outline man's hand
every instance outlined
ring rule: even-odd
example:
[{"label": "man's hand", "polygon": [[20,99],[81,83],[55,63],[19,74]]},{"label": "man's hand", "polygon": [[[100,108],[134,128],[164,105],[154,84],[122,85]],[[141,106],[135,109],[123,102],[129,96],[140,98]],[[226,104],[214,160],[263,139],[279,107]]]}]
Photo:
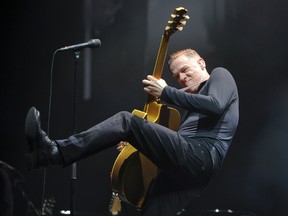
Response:
[{"label": "man's hand", "polygon": [[127,144],[127,142],[122,141],[118,143],[117,145],[117,149],[120,153],[123,149]]},{"label": "man's hand", "polygon": [[145,78],[142,82],[144,86],[144,90],[145,92],[150,94],[156,97],[160,97],[165,86],[167,86],[167,85],[166,81],[160,78],[161,79],[158,79],[150,75],[148,75],[146,80]]}]

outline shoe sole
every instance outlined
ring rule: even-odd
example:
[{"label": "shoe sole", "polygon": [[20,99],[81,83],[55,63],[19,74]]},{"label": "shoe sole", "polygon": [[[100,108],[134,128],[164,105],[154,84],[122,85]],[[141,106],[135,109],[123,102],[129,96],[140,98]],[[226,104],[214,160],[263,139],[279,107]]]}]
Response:
[{"label": "shoe sole", "polygon": [[31,107],[28,112],[26,116],[25,126],[25,130],[26,138],[28,142],[29,146],[29,150],[31,153],[35,150],[37,149],[36,143],[35,143],[37,127],[38,127],[37,122],[37,116],[39,116],[39,113],[35,107]]}]

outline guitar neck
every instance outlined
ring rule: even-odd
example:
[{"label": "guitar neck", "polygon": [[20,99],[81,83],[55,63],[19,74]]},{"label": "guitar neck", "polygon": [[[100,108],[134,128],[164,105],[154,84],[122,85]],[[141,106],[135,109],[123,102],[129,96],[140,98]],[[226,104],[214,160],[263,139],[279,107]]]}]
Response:
[{"label": "guitar neck", "polygon": [[156,60],[155,65],[154,64],[153,76],[158,79],[161,78],[163,70],[166,57],[168,48],[168,44],[169,38],[162,36],[159,49],[158,52]]},{"label": "guitar neck", "polygon": [[[153,76],[158,79],[161,78],[163,70],[166,57],[168,48],[168,44],[169,38],[163,35],[161,39],[160,45],[159,47],[157,56],[153,71]],[[144,109],[144,111],[147,111],[148,107],[149,104],[157,100],[156,99],[153,95],[148,94],[146,102]]]}]

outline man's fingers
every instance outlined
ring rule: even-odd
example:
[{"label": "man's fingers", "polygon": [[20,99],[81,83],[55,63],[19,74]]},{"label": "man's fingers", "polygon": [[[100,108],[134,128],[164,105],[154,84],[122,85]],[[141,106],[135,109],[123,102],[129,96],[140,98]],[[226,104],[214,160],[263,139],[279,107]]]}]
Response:
[{"label": "man's fingers", "polygon": [[147,85],[149,85],[150,81],[149,83],[149,80],[144,79],[143,81],[142,79],[142,84]]},{"label": "man's fingers", "polygon": [[158,79],[151,75],[148,75],[147,78],[148,80],[153,81],[157,81]]}]

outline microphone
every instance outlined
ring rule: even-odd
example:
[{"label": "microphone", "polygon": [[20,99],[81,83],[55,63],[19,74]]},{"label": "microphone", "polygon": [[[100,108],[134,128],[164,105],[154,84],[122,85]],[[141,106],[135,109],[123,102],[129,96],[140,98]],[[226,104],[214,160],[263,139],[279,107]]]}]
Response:
[{"label": "microphone", "polygon": [[92,39],[87,42],[73,45],[63,47],[57,50],[60,51],[64,51],[68,50],[79,51],[85,48],[96,48],[101,46],[101,41],[98,39]]}]

